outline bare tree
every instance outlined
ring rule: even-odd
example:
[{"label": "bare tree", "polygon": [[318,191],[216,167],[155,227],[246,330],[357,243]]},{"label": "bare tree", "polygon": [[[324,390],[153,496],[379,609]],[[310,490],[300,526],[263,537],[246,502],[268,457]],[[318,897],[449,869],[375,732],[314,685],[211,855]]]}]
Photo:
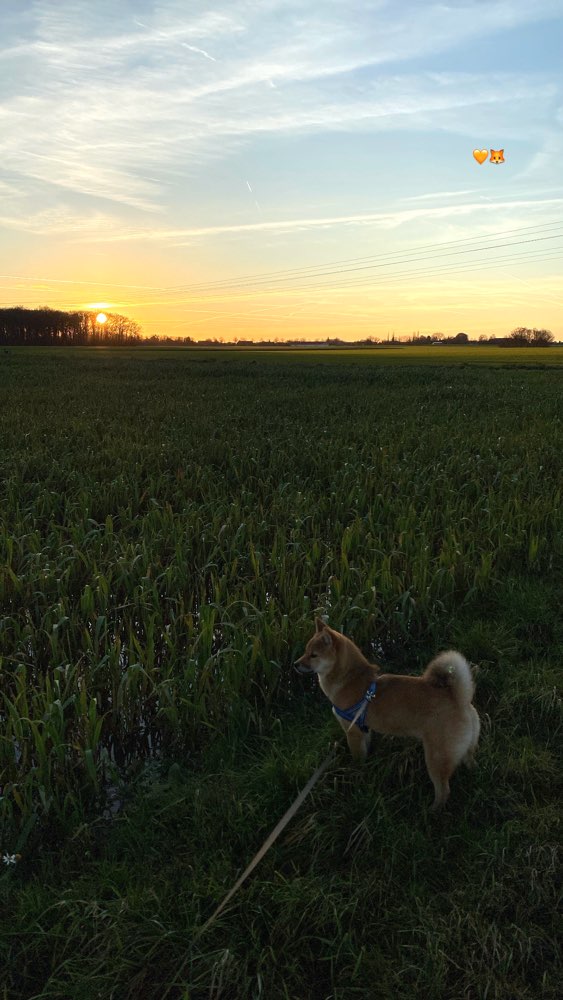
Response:
[{"label": "bare tree", "polygon": [[554,340],[553,334],[549,331],[545,329],[518,327],[513,330],[510,334],[509,339],[515,346],[536,346],[545,347],[550,345]]},{"label": "bare tree", "polygon": [[135,343],[141,340],[140,326],[133,321],[117,314],[107,314],[107,320],[103,325],[96,322],[96,313],[86,312],[66,312],[45,307],[30,309],[19,307],[0,309],[0,343],[19,345],[78,345],[92,343],[110,343],[114,344]]},{"label": "bare tree", "polygon": [[531,331],[532,335],[531,343],[535,346],[547,347],[554,341],[554,337],[550,330],[542,329],[537,329],[535,328]]}]

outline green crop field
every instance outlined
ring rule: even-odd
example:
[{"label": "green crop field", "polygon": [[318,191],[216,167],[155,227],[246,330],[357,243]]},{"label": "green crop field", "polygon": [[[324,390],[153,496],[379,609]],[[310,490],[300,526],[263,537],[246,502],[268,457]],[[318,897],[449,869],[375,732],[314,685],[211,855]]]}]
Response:
[{"label": "green crop field", "polygon": [[[563,453],[563,349],[433,348],[353,351],[27,348],[0,352],[0,998],[240,1000],[380,1000],[534,1000],[559,996],[561,976],[556,927],[561,782],[563,537],[561,457]],[[291,667],[312,631],[315,614],[322,614],[390,672],[420,672],[437,650],[456,646],[477,666],[475,703],[483,724],[476,771],[457,771],[446,811],[431,817],[432,790],[419,744],[377,737],[365,767],[353,765],[325,698]],[[196,934],[337,739],[338,758],[258,868],[207,933]]]}]

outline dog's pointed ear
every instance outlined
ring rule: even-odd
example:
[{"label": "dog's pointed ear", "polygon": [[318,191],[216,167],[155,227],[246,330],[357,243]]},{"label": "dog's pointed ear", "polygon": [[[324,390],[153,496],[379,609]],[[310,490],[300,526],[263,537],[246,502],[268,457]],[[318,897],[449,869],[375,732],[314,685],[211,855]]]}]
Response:
[{"label": "dog's pointed ear", "polygon": [[324,628],[322,635],[322,641],[324,645],[328,646],[332,646],[333,644],[332,634],[328,628]]},{"label": "dog's pointed ear", "polygon": [[316,631],[319,632],[324,631],[326,627],[325,623],[318,617],[316,617],[315,620]]}]

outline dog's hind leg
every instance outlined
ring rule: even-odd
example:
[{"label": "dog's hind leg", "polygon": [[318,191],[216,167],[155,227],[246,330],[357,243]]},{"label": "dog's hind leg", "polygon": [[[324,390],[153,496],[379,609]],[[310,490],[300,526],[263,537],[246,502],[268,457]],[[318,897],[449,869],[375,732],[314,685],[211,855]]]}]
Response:
[{"label": "dog's hind leg", "polygon": [[455,769],[455,765],[441,754],[434,753],[430,745],[424,742],[424,752],[427,769],[434,786],[435,796],[431,811],[434,812],[444,806],[449,796],[450,792],[449,780],[452,774]]},{"label": "dog's hind leg", "polygon": [[463,759],[463,763],[469,768],[475,766],[475,754],[477,747],[480,730],[480,722],[479,717],[474,707],[470,705],[471,713],[472,735],[471,743]]},{"label": "dog's hind leg", "polygon": [[369,748],[371,737],[371,732],[363,733],[355,723],[350,729],[350,722],[335,715],[344,732],[345,730],[348,746],[353,757],[356,761],[363,762],[366,760]]}]

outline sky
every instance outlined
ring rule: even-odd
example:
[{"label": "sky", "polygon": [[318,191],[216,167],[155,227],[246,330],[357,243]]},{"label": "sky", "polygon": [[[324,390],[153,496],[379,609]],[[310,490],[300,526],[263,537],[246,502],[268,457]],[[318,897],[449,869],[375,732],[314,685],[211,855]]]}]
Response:
[{"label": "sky", "polygon": [[[446,3],[405,0],[226,0],[221,4],[175,0],[0,0],[0,304],[70,309],[98,308],[124,314],[140,323],[144,334],[232,339],[405,337],[413,332],[503,336],[516,326],[543,327],[563,340],[563,8],[560,0],[468,0]],[[504,149],[504,163],[477,162],[472,150]]]}]

